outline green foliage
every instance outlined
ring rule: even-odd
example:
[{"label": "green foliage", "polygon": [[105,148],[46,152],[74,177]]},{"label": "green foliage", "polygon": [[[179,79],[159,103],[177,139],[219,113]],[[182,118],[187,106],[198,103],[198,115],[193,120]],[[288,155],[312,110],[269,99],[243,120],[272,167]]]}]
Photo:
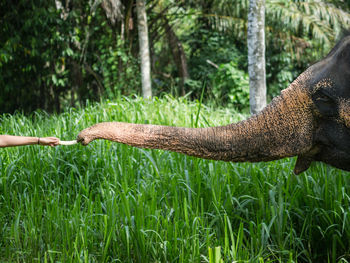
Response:
[{"label": "green foliage", "polygon": [[205,79],[207,75],[216,71],[216,68],[207,62],[209,61],[217,65],[232,62],[233,61],[239,68],[247,68],[247,59],[244,53],[246,49],[239,41],[236,45],[232,45],[237,41],[232,36],[219,34],[219,33],[206,28],[198,22],[197,26],[190,31],[185,41],[187,42],[190,47],[189,65],[190,65],[192,79]]},{"label": "green foliage", "polygon": [[83,103],[87,100],[98,100],[102,98],[113,98],[121,93],[127,95],[136,93],[139,88],[138,60],[130,52],[127,41],[120,41],[115,28],[110,26],[107,22],[102,7],[91,2],[81,1],[76,1],[67,8],[57,8],[54,1],[1,1],[0,6],[1,10],[5,10],[5,16],[0,21],[1,34],[0,45],[0,112],[13,112],[18,109],[30,112],[38,108],[58,112],[63,108],[69,106],[75,106],[78,102]]},{"label": "green foliage", "polygon": [[308,67],[306,61],[299,63],[302,65],[292,64],[297,62],[293,61],[292,55],[283,48],[280,50],[276,50],[267,48],[266,53],[266,72],[267,70],[266,78],[268,91],[267,91],[270,99],[279,94],[281,90],[286,88],[296,77]]},{"label": "green foliage", "polygon": [[115,48],[109,47],[105,48],[103,44],[107,42],[103,38],[101,42],[100,57],[101,61],[97,61],[94,65],[94,70],[100,73],[103,79],[103,84],[105,91],[103,98],[113,99],[119,96],[124,95],[128,95],[137,94],[140,86],[141,88],[141,80],[139,74],[139,65],[137,59],[131,56],[120,41],[117,44]]},{"label": "green foliage", "polygon": [[[284,39],[284,45],[288,45],[292,49],[299,43],[310,39],[315,48],[318,47],[321,51],[325,51],[330,48],[343,29],[347,29],[350,25],[350,20],[349,7],[344,2],[340,4],[339,1],[296,0],[288,1],[283,1],[267,0],[265,4],[266,6],[266,31],[271,33],[275,39]],[[214,1],[214,2],[207,14],[210,22],[217,30],[233,32],[236,36],[245,36],[242,33],[246,27],[246,16],[248,8],[248,1],[225,1]]]},{"label": "green foliage", "polygon": [[217,72],[211,74],[209,77],[212,81],[212,91],[214,95],[216,100],[221,102],[227,105],[235,108],[241,110],[245,108],[249,108],[249,78],[247,73],[243,70],[239,70],[235,62],[232,61],[228,63],[220,65]]},{"label": "green foliage", "polygon": [[[268,94],[270,98],[275,96],[312,63],[322,58],[330,49],[340,37],[344,28],[346,29],[350,27],[350,22],[349,5],[342,1],[318,1],[310,0],[280,1],[266,0],[266,42],[267,46],[266,53],[266,65]],[[219,32],[225,35],[229,35],[235,40],[230,43],[245,45],[246,37],[248,1],[233,1],[214,1],[209,7],[205,5],[206,9],[202,11],[206,22],[206,26],[209,30]],[[193,1],[198,4],[202,1]]]},{"label": "green foliage", "polygon": [[[65,24],[57,25],[58,12],[46,1],[34,1],[30,4],[25,1],[2,1],[0,5],[0,9],[6,11],[5,16],[1,19],[0,62],[0,86],[2,91],[0,98],[1,111],[13,111],[19,108],[25,108],[31,110],[41,107],[47,106],[55,100],[54,93],[59,94],[67,81],[67,72],[63,69],[64,59],[61,53],[65,52],[65,42],[64,35],[62,35],[60,29],[65,27]],[[40,101],[40,99],[46,100],[48,101]]]},{"label": "green foliage", "polygon": [[[14,112],[18,110],[29,113],[38,108],[53,112],[58,112],[70,106],[82,105],[88,100],[113,99],[122,95],[140,94],[140,76],[136,19],[133,1],[117,1],[119,10],[108,10],[118,15],[113,23],[105,8],[107,1],[67,1],[17,0],[0,2],[0,9],[4,11],[0,21],[0,112]],[[247,70],[246,29],[248,1],[163,1],[147,1],[147,5],[154,94],[183,94],[178,85],[182,83],[179,70],[174,62],[163,23],[167,20],[185,50],[190,78],[186,81],[184,91],[193,99],[199,99],[204,83],[206,87],[205,102],[212,100],[218,105],[244,108],[247,101],[246,95],[245,74]],[[276,95],[313,62],[321,58],[335,43],[342,29],[350,26],[349,5],[342,1],[278,1],[268,0],[266,4],[266,44],[267,82],[269,99]],[[218,70],[213,64],[223,68]]]},{"label": "green foliage", "polygon": [[222,263],[224,262],[222,258],[221,257],[221,247],[219,246],[220,247],[216,247],[213,249],[209,247],[208,250],[209,263]]},{"label": "green foliage", "polygon": [[[293,175],[294,158],[264,163],[232,163],[204,160],[164,151],[139,149],[107,141],[96,141],[87,146],[61,146],[54,148],[34,146],[3,148],[0,153],[0,249],[0,261],[9,262],[188,262],[261,262],[348,262],[350,250],[350,223],[348,219],[350,179],[349,173],[321,164],[315,164],[306,172],[298,176]],[[40,136],[58,136],[65,140],[73,139],[80,130],[97,122],[114,120],[138,123],[147,123],[193,127],[203,127],[226,124],[240,120],[245,117],[227,109],[214,110],[202,104],[197,120],[198,104],[182,99],[165,98],[148,101],[138,98],[132,99],[124,98],[109,104],[88,105],[85,109],[72,109],[59,115],[48,116],[45,112],[36,112],[27,117],[20,114],[1,116],[0,133]]]},{"label": "green foliage", "polygon": [[249,88],[248,77],[246,71],[247,59],[244,53],[246,48],[238,42],[237,45],[231,45],[235,40],[230,36],[221,35],[217,32],[205,29],[202,25],[196,25],[202,29],[195,28],[188,36],[191,55],[189,61],[191,72],[192,82],[188,82],[187,85],[191,85],[191,90],[195,95],[192,97],[199,97],[201,89],[200,83],[205,83],[207,86],[205,100],[214,100],[219,105],[225,105],[234,107],[238,109],[242,109],[247,107],[249,103]]}]

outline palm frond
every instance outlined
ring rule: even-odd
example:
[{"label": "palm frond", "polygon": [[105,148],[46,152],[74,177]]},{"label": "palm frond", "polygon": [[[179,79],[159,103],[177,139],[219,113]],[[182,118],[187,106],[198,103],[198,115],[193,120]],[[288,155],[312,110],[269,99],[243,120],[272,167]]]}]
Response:
[{"label": "palm frond", "polygon": [[[266,25],[276,29],[272,31],[281,31],[288,32],[288,35],[297,37],[302,36],[311,38],[319,44],[327,47],[333,44],[340,32],[345,28],[350,28],[350,14],[338,8],[332,4],[322,1],[315,0],[293,1],[271,0],[266,0]],[[237,33],[246,28],[246,23],[242,21],[247,17],[248,1],[214,0],[212,12],[208,17],[215,17],[215,19],[211,19],[213,27],[219,30],[234,31]]]}]

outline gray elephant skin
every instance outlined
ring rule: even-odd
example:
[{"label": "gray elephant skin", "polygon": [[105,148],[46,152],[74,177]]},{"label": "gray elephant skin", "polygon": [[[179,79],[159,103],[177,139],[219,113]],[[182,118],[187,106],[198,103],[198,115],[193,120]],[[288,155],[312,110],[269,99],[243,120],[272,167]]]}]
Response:
[{"label": "gray elephant skin", "polygon": [[136,147],[167,150],[207,159],[237,162],[252,162],[269,161],[294,156],[298,156],[293,173],[298,174],[308,169],[311,163],[315,161],[319,161],[350,172],[350,36],[345,36],[330,52],[325,58],[311,66],[275,98],[259,113],[241,122],[218,127],[198,128],[189,128],[115,122],[109,122],[99,123],[80,132],[78,136],[78,141],[85,145],[96,139],[104,139],[126,144]]}]

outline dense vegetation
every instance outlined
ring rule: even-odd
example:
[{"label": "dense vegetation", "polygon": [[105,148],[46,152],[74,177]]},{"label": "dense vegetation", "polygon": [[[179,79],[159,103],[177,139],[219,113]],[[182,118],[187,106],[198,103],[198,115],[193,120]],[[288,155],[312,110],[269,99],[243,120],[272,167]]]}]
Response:
[{"label": "dense vegetation", "polygon": [[[50,112],[58,112],[67,107],[83,104],[88,100],[113,99],[122,95],[140,94],[140,71],[138,55],[138,39],[135,0],[104,0],[84,1],[58,0],[54,1],[36,0],[0,1],[0,82],[0,112],[12,112],[19,110],[29,112],[40,108]],[[248,107],[247,50],[246,46],[247,10],[248,1],[234,0],[213,0],[209,1],[197,0],[184,1],[164,0],[160,1],[148,0],[147,5],[151,57],[152,65],[153,94],[160,96],[171,93],[175,96],[189,94],[192,99],[198,99],[204,86],[205,88],[204,99],[208,102],[232,106],[240,110]],[[350,28],[349,4],[342,0],[329,0],[325,1],[307,0],[280,1],[266,0],[266,53],[268,93],[270,98],[284,88],[311,63],[321,58],[334,44],[344,28]],[[179,61],[178,57],[183,57],[184,61]],[[187,70],[182,66],[187,63]]]},{"label": "dense vegetation", "polygon": [[[222,261],[230,262],[348,262],[350,258],[350,237],[349,202],[350,174],[323,164],[315,164],[306,172],[296,177],[293,173],[294,158],[273,162],[253,164],[210,161],[158,150],[144,150],[105,141],[96,141],[88,146],[61,146],[54,148],[30,146],[1,149],[0,169],[0,262],[187,262],[214,262],[213,247],[219,247]],[[44,136],[55,135],[64,139],[73,139],[80,130],[96,122],[114,120],[141,123],[150,123],[194,127],[202,127],[232,123],[245,117],[231,110],[218,109],[202,106],[198,115],[200,104],[170,97],[150,101],[124,98],[111,103],[88,105],[85,109],[73,108],[59,115],[50,116],[40,111],[27,116],[18,113],[13,115],[1,115],[0,134],[9,133]]]}]

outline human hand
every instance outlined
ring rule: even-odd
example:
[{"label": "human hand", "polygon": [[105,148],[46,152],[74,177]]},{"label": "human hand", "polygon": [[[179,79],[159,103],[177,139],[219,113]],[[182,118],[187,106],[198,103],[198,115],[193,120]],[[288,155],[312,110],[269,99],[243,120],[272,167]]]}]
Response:
[{"label": "human hand", "polygon": [[42,137],[44,138],[39,138],[38,140],[38,144],[40,145],[47,146],[51,146],[53,147],[59,145],[60,139],[55,137]]}]

